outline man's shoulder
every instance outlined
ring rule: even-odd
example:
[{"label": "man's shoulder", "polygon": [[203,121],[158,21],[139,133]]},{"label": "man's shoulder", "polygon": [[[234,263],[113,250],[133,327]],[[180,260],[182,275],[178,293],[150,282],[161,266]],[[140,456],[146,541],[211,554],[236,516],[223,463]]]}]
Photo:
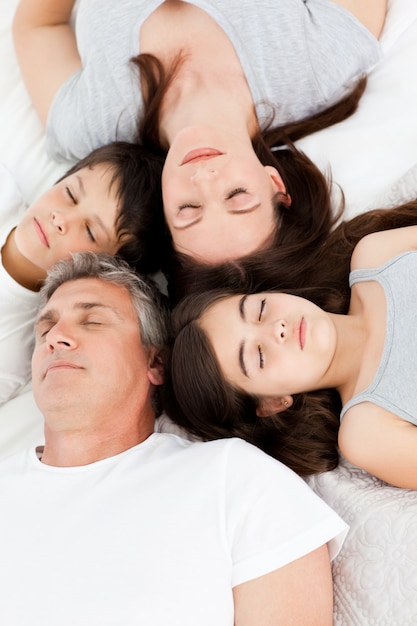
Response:
[{"label": "man's shoulder", "polygon": [[154,435],[158,438],[159,444],[168,447],[173,450],[188,452],[189,456],[203,456],[207,459],[212,458],[226,457],[239,462],[242,458],[242,462],[264,463],[284,467],[281,463],[250,443],[236,437],[225,438],[207,441],[200,440],[194,437],[182,428],[177,426],[164,417],[161,422],[158,421]]},{"label": "man's shoulder", "polygon": [[0,476],[5,476],[8,472],[12,472],[14,475],[18,475],[20,470],[21,471],[27,470],[25,469],[32,464],[31,459],[35,453],[34,449],[31,448],[27,449],[23,449],[15,452],[9,456],[4,457],[0,459]]}]

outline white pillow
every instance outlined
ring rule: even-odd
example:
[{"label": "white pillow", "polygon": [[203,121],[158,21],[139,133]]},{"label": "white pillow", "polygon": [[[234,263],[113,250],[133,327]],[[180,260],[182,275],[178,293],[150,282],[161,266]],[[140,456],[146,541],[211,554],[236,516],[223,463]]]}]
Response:
[{"label": "white pillow", "polygon": [[[385,56],[370,72],[367,87],[355,114],[343,122],[299,141],[298,145],[316,163],[323,169],[330,166],[334,181],[340,184],[345,194],[346,206],[345,217],[351,217],[370,208],[386,207],[417,197],[417,185],[407,186],[407,195],[397,196],[396,184],[417,164],[417,125],[416,121],[417,99],[417,0],[390,0],[381,42]],[[409,176],[408,183],[412,182]]]}]

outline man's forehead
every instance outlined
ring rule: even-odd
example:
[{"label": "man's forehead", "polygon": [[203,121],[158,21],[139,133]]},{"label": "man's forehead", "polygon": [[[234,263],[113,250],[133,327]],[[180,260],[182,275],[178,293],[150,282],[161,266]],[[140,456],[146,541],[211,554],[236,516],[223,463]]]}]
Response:
[{"label": "man's forehead", "polygon": [[38,320],[55,315],[60,315],[62,311],[71,310],[88,310],[100,308],[111,312],[120,317],[128,310],[133,312],[133,307],[130,296],[125,288],[102,280],[91,278],[86,278],[66,282],[59,286],[51,296],[49,300],[39,314]]}]

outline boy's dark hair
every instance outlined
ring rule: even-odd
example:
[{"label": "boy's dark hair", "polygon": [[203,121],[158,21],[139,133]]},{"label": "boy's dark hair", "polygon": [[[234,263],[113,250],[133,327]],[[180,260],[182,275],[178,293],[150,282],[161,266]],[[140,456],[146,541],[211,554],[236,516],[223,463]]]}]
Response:
[{"label": "boy's dark hair", "polygon": [[108,165],[112,172],[110,188],[115,186],[119,209],[116,225],[117,236],[128,235],[128,239],[119,247],[118,254],[133,268],[143,273],[156,272],[160,266],[162,239],[164,224],[162,208],[161,181],[163,158],[146,150],[138,144],[120,141],[109,144],[96,149],[72,167],[60,180],[84,168],[91,169],[99,165]]}]

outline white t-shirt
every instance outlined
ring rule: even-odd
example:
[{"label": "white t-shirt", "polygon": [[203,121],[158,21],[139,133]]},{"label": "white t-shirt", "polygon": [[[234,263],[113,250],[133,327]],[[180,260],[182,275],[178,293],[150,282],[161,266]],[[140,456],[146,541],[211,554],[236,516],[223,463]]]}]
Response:
[{"label": "white t-shirt", "polygon": [[51,467],[40,462],[35,450],[20,453],[0,463],[0,623],[15,626],[138,626],[233,626],[234,615],[232,587],[284,566],[329,541],[331,557],[337,553],[347,531],[347,525],[292,471],[248,443],[235,439],[206,442],[190,442],[172,434],[154,433],[144,442],[120,454],[89,465],[76,467]]},{"label": "white t-shirt", "polygon": [[0,313],[0,405],[15,396],[30,379],[31,375],[31,357],[33,349],[34,333],[33,326],[37,311],[39,299],[39,295],[21,286],[6,272],[1,261],[1,249],[11,231],[17,224],[21,215],[25,209],[20,193],[12,176],[4,166],[0,164]]}]

